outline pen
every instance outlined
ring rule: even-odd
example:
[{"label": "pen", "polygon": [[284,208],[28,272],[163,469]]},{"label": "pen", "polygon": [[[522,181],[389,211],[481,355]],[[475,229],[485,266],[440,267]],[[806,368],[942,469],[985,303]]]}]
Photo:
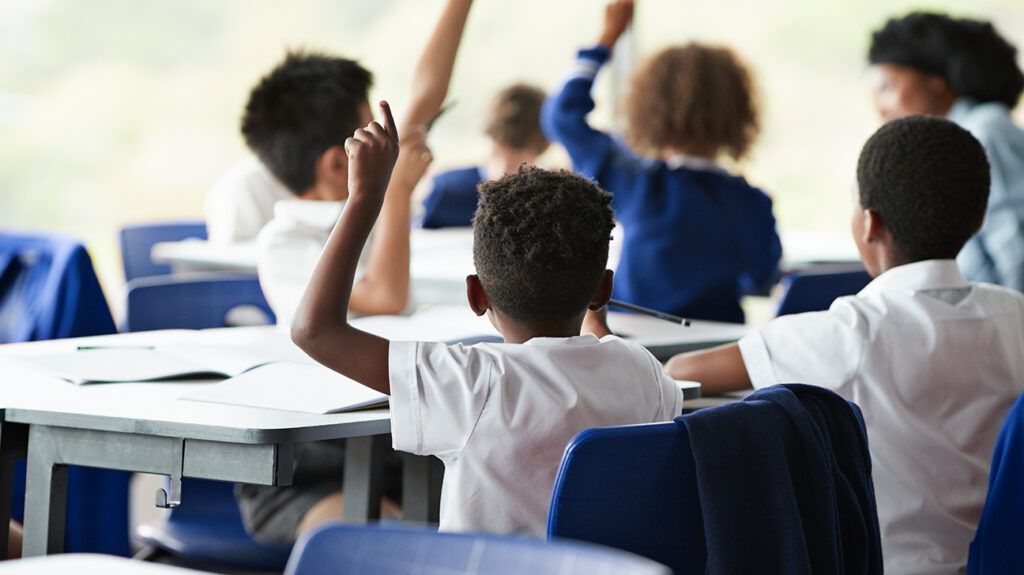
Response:
[{"label": "pen", "polygon": [[691,325],[690,320],[677,316],[652,309],[632,304],[618,300],[613,299],[607,304],[611,307],[632,311],[675,323],[688,327]]},{"label": "pen", "polygon": [[124,346],[110,345],[112,346],[104,345],[81,345],[76,347],[76,351],[100,350],[107,349],[133,349],[152,350],[156,348],[153,346]]}]

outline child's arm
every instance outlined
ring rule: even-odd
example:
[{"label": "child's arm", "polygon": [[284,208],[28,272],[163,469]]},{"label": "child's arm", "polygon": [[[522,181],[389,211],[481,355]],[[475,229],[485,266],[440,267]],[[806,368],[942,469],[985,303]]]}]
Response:
[{"label": "child's arm", "polygon": [[407,306],[410,289],[409,267],[410,263],[409,224],[411,217],[411,195],[431,162],[432,156],[425,142],[425,126],[438,112],[446,97],[455,60],[472,0],[449,0],[414,70],[409,104],[402,119],[402,132],[408,139],[402,143],[402,157],[395,169],[363,278],[353,287],[351,305],[353,311],[368,315],[401,313]]},{"label": "child's arm", "polygon": [[542,111],[542,126],[549,138],[563,145],[568,152],[577,171],[600,181],[602,170],[616,145],[611,136],[590,126],[586,119],[596,105],[591,94],[595,78],[599,70],[610,58],[613,46],[631,21],[633,12],[633,0],[615,0],[606,6],[604,27],[596,46],[578,52],[575,67],[558,94],[548,99]]},{"label": "child's arm", "polygon": [[382,206],[390,177],[399,153],[398,133],[388,103],[380,102],[383,126],[374,121],[344,142],[349,162],[349,199],[324,249],[294,318],[291,333],[293,341],[310,356],[326,366],[382,393],[390,394],[388,367],[389,340],[352,328],[347,319],[355,272],[361,252]]},{"label": "child's arm", "polygon": [[674,356],[667,364],[668,373],[673,379],[695,381],[702,383],[701,393],[705,395],[715,395],[728,392],[752,389],[752,385],[738,344],[733,343],[707,350],[686,353]]}]

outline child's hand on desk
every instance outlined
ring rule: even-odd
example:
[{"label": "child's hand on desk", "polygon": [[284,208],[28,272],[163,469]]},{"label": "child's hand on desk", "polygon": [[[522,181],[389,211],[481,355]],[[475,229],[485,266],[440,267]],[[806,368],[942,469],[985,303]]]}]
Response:
[{"label": "child's hand on desk", "polygon": [[596,311],[588,309],[585,316],[581,330],[581,334],[591,333],[599,338],[613,334],[607,323],[608,306],[606,306]]},{"label": "child's hand on desk", "polygon": [[365,200],[382,202],[394,167],[399,154],[399,144],[398,133],[390,107],[385,101],[380,102],[383,126],[374,120],[364,128],[356,130],[353,136],[345,141],[344,146],[349,160],[348,173],[350,200]]},{"label": "child's hand on desk", "polygon": [[605,10],[604,27],[598,43],[612,50],[614,45],[626,30],[633,19],[634,9],[634,0],[613,0],[607,4]]}]

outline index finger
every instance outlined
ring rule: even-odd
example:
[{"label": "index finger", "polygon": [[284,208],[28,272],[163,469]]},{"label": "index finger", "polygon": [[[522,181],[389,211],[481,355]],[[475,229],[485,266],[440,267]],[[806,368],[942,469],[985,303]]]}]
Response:
[{"label": "index finger", "polygon": [[390,107],[387,101],[382,100],[379,104],[381,111],[384,130],[396,144],[399,140],[398,130]]}]

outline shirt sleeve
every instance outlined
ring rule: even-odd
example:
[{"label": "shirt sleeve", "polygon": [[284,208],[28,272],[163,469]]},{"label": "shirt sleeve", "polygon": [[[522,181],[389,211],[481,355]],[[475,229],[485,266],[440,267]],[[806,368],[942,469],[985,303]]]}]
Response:
[{"label": "shirt sleeve", "polygon": [[836,301],[828,311],[799,314],[777,318],[762,328],[739,340],[739,347],[753,387],[758,389],[781,383],[801,383],[819,386],[838,392],[854,378],[858,372],[867,340],[866,324],[854,308],[844,298]]},{"label": "shirt sleeve", "polygon": [[596,106],[591,93],[597,73],[610,57],[610,52],[606,47],[597,46],[579,52],[573,68],[558,93],[547,100],[542,111],[541,123],[545,132],[550,139],[563,145],[569,154],[575,170],[593,179],[598,179],[615,146],[612,136],[590,126],[586,118]]},{"label": "shirt sleeve", "polygon": [[771,198],[762,192],[758,191],[759,209],[755,212],[758,218],[752,222],[756,235],[752,237],[752,241],[746,243],[747,251],[746,274],[741,278],[742,287],[746,293],[757,293],[770,287],[778,277],[778,265],[782,255],[782,246],[773,211]]},{"label": "shirt sleeve", "polygon": [[468,442],[484,409],[491,387],[492,357],[477,348],[433,342],[408,342],[392,341],[389,350],[390,401],[393,449],[420,455],[435,455],[442,458],[457,456]]}]

